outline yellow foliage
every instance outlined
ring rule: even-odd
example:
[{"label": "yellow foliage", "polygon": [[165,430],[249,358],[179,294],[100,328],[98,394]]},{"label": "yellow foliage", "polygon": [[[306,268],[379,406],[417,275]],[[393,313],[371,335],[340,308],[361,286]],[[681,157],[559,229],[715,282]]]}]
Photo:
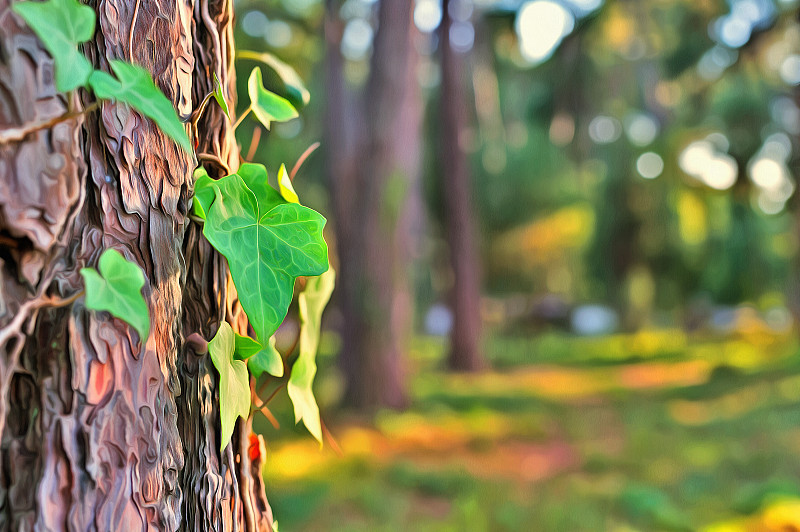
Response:
[{"label": "yellow foliage", "polygon": [[563,208],[548,216],[507,232],[498,239],[492,250],[498,261],[527,267],[540,265],[558,258],[567,249],[581,247],[587,243],[593,231],[594,225],[594,213],[590,206],[582,204]]},{"label": "yellow foliage", "polygon": [[697,245],[701,244],[706,240],[708,231],[707,214],[707,210],[705,204],[697,195],[692,192],[684,190],[680,192],[677,202],[677,211],[679,218],[679,229],[681,237],[687,245]]}]

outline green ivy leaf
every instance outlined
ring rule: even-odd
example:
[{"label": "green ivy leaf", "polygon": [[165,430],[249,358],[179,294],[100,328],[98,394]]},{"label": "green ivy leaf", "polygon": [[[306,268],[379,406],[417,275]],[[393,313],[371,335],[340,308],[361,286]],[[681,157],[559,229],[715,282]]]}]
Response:
[{"label": "green ivy leaf", "polygon": [[149,335],[150,323],[148,308],[141,291],[145,283],[145,277],[140,267],[134,263],[127,260],[117,251],[113,249],[107,249],[100,257],[98,265],[99,272],[92,268],[82,268],[80,272],[84,280],[86,294],[85,299],[87,308],[98,311],[108,311],[114,316],[125,321],[135,328],[139,334],[140,338],[144,342]]},{"label": "green ivy leaf", "polygon": [[249,337],[236,335],[235,358],[242,360],[247,360],[248,366],[252,375],[257,379],[264,371],[276,377],[283,377],[284,369],[282,358],[275,346],[275,336],[270,337],[267,346],[262,346],[259,342]]},{"label": "green ivy leaf", "polygon": [[214,338],[209,342],[208,347],[212,361],[220,376],[219,393],[221,429],[220,451],[224,449],[231,439],[237,417],[248,418],[250,406],[250,396],[249,377],[246,362],[234,359],[235,344],[234,333],[230,325],[226,322],[222,322]]},{"label": "green ivy leaf", "polygon": [[194,195],[192,198],[192,210],[194,214],[203,220],[207,219],[204,205],[209,206],[214,197],[214,190],[211,185],[213,182],[204,167],[200,166],[195,169],[193,173],[194,189]]},{"label": "green ivy leaf", "polygon": [[290,98],[300,103],[304,106],[308,104],[310,100],[310,94],[299,75],[291,66],[277,58],[274,54],[264,53],[246,50],[241,50],[236,53],[239,58],[244,59],[249,59],[261,62],[267,66],[275,72],[279,78]]},{"label": "green ivy leaf", "polygon": [[286,170],[285,164],[281,164],[278,174],[278,179],[280,194],[286,201],[299,204],[299,198],[293,187],[292,182]]},{"label": "green ivy leaf", "polygon": [[335,273],[332,268],[319,276],[308,279],[305,290],[298,297],[299,312],[301,323],[299,346],[299,355],[293,366],[287,389],[294,406],[296,424],[302,419],[309,432],[322,444],[322,433],[318,407],[312,391],[313,380],[317,369],[315,358],[319,343],[322,313],[332,294],[335,282]]},{"label": "green ivy leaf", "polygon": [[273,335],[284,318],[291,300],[296,277],[319,275],[328,269],[328,249],[321,233],[326,222],[322,215],[304,206],[287,202],[268,184],[266,170],[262,165],[243,164],[236,173],[217,180],[201,177],[195,185],[196,208],[206,214],[203,233],[212,245],[227,258],[240,301],[262,345]]},{"label": "green ivy leaf", "polygon": [[136,65],[117,60],[111,60],[110,65],[117,79],[102,71],[94,71],[89,78],[89,83],[98,98],[119,101],[127,104],[154,121],[163,132],[175,141],[188,153],[192,153],[191,145],[184,126],[179,119],[172,104],[156,86],[148,71]]},{"label": "green ivy leaf", "polygon": [[282,122],[287,121],[299,116],[297,111],[289,101],[264,88],[262,77],[262,73],[259,67],[255,67],[252,71],[248,81],[248,92],[251,103],[251,108],[254,114],[268,130],[272,121]]},{"label": "green ivy leaf", "polygon": [[225,114],[225,115],[229,117],[229,109],[226,101],[223,94],[221,84],[215,72],[214,74],[215,88],[213,94],[215,99]]},{"label": "green ivy leaf", "polygon": [[94,35],[96,16],[93,9],[75,0],[51,0],[44,2],[24,2],[11,4],[13,11],[23,18],[40,39],[54,60],[55,66],[56,88],[63,93],[86,84],[93,70],[90,62],[78,49],[78,44],[90,40]]}]

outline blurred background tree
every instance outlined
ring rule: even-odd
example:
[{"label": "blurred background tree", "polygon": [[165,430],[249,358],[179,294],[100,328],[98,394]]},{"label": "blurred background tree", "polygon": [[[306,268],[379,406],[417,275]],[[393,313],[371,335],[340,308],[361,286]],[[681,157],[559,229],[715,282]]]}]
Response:
[{"label": "blurred background tree", "polygon": [[[744,379],[792,374],[784,365],[796,359],[796,317],[800,316],[800,267],[797,246],[800,212],[796,191],[800,126],[800,32],[796,0],[421,0],[394,2],[386,0],[272,0],[239,3],[241,40],[271,51],[297,67],[314,97],[302,120],[276,126],[258,156],[273,166],[319,140],[322,152],[306,162],[295,184],[311,206],[331,215],[342,282],[326,319],[328,376],[319,382],[322,409],[341,421],[339,405],[349,404],[374,413],[375,405],[404,406],[424,416],[467,407],[470,387],[484,391],[469,408],[506,408],[552,420],[530,439],[584,438],[579,422],[561,421],[570,409],[532,406],[541,391],[514,389],[511,383],[521,371],[532,384],[548,366],[630,364],[653,357],[677,364],[696,361],[708,370],[706,388],[686,392],[692,401]],[[606,396],[625,436],[663,431],[677,454],[694,445],[673,424],[688,420],[678,388],[652,403],[647,428],[632,421],[635,407],[625,401],[646,399],[617,390]],[[696,529],[666,510],[657,516],[641,508],[662,497],[624,479],[619,512],[632,507],[646,516],[617,518],[645,529]],[[720,460],[729,465],[748,431],[731,429],[730,447],[719,451]],[[568,527],[570,516],[552,510],[557,530],[601,530],[609,523]],[[568,393],[589,385],[572,375],[546,373]],[[405,421],[378,411],[375,429],[386,435]],[[664,443],[657,456],[625,446],[635,462],[674,457]],[[493,402],[485,396],[505,387],[517,394]],[[491,368],[473,379],[449,371]],[[666,366],[654,371],[654,383],[670,378]],[[697,474],[711,485],[724,484],[723,477]],[[777,420],[766,437],[780,439]],[[240,128],[243,146],[250,143],[248,128]],[[697,508],[691,518],[713,519]],[[689,380],[691,370],[675,370]],[[790,458],[775,453],[774,463]]]}]

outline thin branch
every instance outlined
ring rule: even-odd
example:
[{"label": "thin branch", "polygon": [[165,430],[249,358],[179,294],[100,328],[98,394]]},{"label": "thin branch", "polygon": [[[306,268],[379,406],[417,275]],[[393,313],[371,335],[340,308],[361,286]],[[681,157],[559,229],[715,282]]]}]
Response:
[{"label": "thin branch", "polygon": [[240,124],[249,114],[252,110],[252,107],[248,107],[245,112],[241,115],[233,125],[232,128],[235,132],[236,129]]},{"label": "thin branch", "polygon": [[252,160],[258,147],[261,136],[261,129],[258,125],[254,129],[253,134],[248,152],[246,158],[248,160]]},{"label": "thin branch", "polygon": [[332,449],[340,458],[344,457],[344,454],[341,448],[336,441],[332,434],[327,427],[322,419],[320,417],[320,423],[323,434],[323,436],[328,443]]},{"label": "thin branch", "polygon": [[262,406],[267,405],[271,402],[278,393],[286,384],[287,383],[282,383],[273,391],[267,399],[263,401]]},{"label": "thin branch", "polygon": [[266,405],[264,405],[259,409],[276,430],[280,430],[280,424],[274,416]]},{"label": "thin branch", "polygon": [[309,156],[320,146],[320,142],[316,142],[308,147],[298,159],[292,169],[290,173],[290,180],[293,181],[297,173],[302,165]]},{"label": "thin branch", "polygon": [[0,144],[4,144],[21,141],[28,135],[37,131],[50,128],[62,122],[90,113],[100,106],[100,102],[95,102],[82,110],[75,112],[63,114],[43,122],[25,124],[19,127],[11,128],[0,130]]}]

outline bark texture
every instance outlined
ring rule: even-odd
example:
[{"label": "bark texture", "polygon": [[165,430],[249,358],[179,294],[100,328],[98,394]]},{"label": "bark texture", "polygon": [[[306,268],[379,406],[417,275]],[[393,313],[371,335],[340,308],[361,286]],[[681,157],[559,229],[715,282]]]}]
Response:
[{"label": "bark texture", "polygon": [[453,313],[453,325],[451,333],[451,349],[447,362],[449,368],[459,371],[476,371],[485,365],[481,349],[480,285],[481,281],[480,264],[477,253],[468,158],[460,142],[467,118],[467,105],[465,71],[463,57],[454,49],[450,37],[453,21],[452,14],[460,0],[443,0],[443,15],[439,29],[439,40],[441,53],[440,122],[439,156],[442,166],[444,220],[445,230],[450,252],[450,260],[453,273],[453,286],[451,296],[451,306]]},{"label": "bark texture", "polygon": [[[224,261],[201,237],[200,229],[187,218],[195,161],[159,131],[154,124],[126,106],[104,101],[98,111],[28,135],[22,142],[0,145],[0,451],[0,530],[271,530],[272,519],[260,474],[264,442],[251,435],[248,424],[240,422],[231,444],[220,454],[217,375],[207,355],[194,353],[183,341],[192,332],[211,339],[221,320],[228,320],[241,332],[246,325]],[[183,119],[188,119],[211,88],[215,72],[233,101],[232,1],[102,0],[91,4],[99,16],[95,38],[83,50],[97,68],[107,70],[109,59],[125,59],[147,68]],[[52,61],[24,23],[9,11],[9,0],[0,0],[0,129],[39,122],[91,104],[92,95],[84,93],[68,102],[54,90]],[[105,313],[87,311],[79,294],[83,284],[78,269],[93,265],[106,248],[115,248],[142,267],[148,280],[143,290],[150,309],[152,330],[145,342],[126,324]],[[235,168],[239,153],[225,117],[211,105],[198,124],[198,158],[207,153]],[[209,167],[212,176],[221,169]]]},{"label": "bark texture", "polygon": [[328,143],[328,168],[336,218],[337,254],[341,265],[337,292],[344,317],[344,343],[340,360],[346,383],[345,402],[363,410],[382,406],[403,407],[407,401],[403,362],[411,316],[409,231],[412,220],[409,216],[409,195],[418,187],[419,149],[419,131],[421,123],[421,97],[416,79],[417,54],[414,47],[416,32],[412,20],[413,0],[384,0],[380,2],[369,77],[359,106],[350,102],[343,74],[344,63],[339,50],[342,30],[336,1],[328,0],[327,37],[327,77],[329,96],[326,114],[326,139]]}]

